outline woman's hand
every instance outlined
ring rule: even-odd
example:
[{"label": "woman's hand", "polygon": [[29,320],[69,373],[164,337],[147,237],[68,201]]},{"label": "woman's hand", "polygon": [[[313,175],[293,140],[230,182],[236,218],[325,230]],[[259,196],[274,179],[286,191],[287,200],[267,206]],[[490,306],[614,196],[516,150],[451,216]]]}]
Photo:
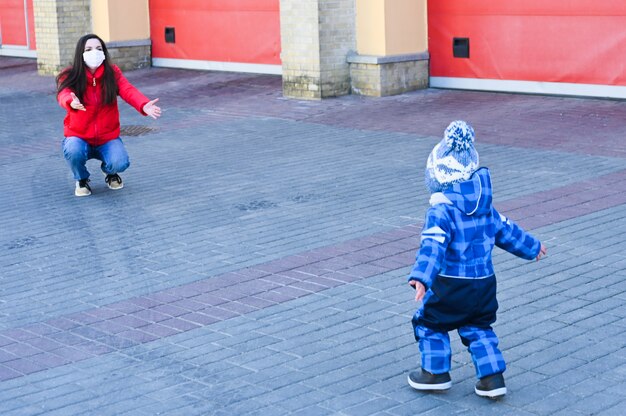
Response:
[{"label": "woman's hand", "polygon": [[154,119],[156,119],[161,116],[161,108],[154,104],[160,99],[157,98],[145,104],[143,108],[143,112]]},{"label": "woman's hand", "polygon": [[425,287],[421,282],[414,280],[410,280],[409,283],[412,287],[413,286],[416,292],[415,295],[415,301],[420,301],[422,300],[424,296],[426,291]]},{"label": "woman's hand", "polygon": [[86,111],[86,109],[82,103],[80,101],[76,95],[72,92],[71,93],[72,100],[70,103],[70,107],[76,110],[85,111]]}]

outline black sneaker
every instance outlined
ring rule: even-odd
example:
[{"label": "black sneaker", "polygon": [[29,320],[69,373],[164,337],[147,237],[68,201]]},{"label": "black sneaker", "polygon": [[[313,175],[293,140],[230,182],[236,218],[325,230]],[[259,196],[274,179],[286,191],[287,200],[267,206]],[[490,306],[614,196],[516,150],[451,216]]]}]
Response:
[{"label": "black sneaker", "polygon": [[82,179],[78,181],[76,181],[75,192],[75,196],[87,196],[91,195],[91,189],[88,183],[90,179]]},{"label": "black sneaker", "polygon": [[425,391],[434,390],[446,390],[451,388],[452,384],[450,375],[448,372],[441,374],[432,374],[422,369],[421,371],[412,371],[408,377],[408,382],[411,387],[417,390]]},{"label": "black sneaker", "polygon": [[105,178],[106,183],[109,188],[114,190],[121,189],[123,188],[123,184],[122,179],[117,173],[113,174],[107,174]]},{"label": "black sneaker", "polygon": [[502,373],[499,373],[481,378],[476,384],[475,389],[475,393],[480,396],[484,397],[493,398],[497,398],[505,395],[507,391]]}]

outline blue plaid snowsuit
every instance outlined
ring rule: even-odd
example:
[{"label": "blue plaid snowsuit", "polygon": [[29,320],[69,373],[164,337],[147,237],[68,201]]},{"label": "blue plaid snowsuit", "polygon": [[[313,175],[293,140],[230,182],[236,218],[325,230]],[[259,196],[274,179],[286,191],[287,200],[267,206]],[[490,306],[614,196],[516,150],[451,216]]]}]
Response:
[{"label": "blue plaid snowsuit", "polygon": [[427,289],[422,305],[415,314],[412,320],[415,336],[421,353],[422,369],[434,374],[449,372],[451,365],[451,349],[448,331],[456,329],[471,354],[478,378],[504,372],[506,368],[504,360],[498,347],[498,339],[491,326],[495,321],[498,304],[496,298],[496,281],[491,255],[494,245],[522,258],[530,260],[539,255],[540,241],[499,213],[492,205],[492,190],[489,169],[481,168],[476,171],[468,181],[456,184],[442,193],[433,193],[421,237],[421,246],[417,254],[415,263],[408,279],[420,281]]}]

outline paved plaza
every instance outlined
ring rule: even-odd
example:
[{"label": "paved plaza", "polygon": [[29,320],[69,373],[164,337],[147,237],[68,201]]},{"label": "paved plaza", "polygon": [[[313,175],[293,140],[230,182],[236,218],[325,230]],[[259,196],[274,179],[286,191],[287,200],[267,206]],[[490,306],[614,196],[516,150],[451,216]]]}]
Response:
[{"label": "paved plaza", "polygon": [[[280,76],[150,68],[125,74],[149,98],[159,98],[164,115],[155,122],[121,102],[123,136],[132,164],[122,175],[126,187],[118,192],[107,189],[97,161],[90,161],[92,196],[76,199],[72,175],[61,154],[63,109],[56,104],[54,78],[37,75],[35,60],[0,57],[0,415],[49,415],[142,416],[155,415],[355,415],[591,415],[626,415],[626,101],[430,89],[384,98],[349,96],[318,101],[301,101],[282,97]],[[498,249],[494,253],[500,307],[495,327],[507,364],[508,395],[496,402],[474,395],[474,367],[457,334],[453,332],[453,388],[446,393],[426,394],[411,390],[405,379],[420,364],[410,320],[417,306],[407,282],[429,198],[423,180],[426,158],[451,120],[465,119],[475,126],[481,165],[491,168],[495,206],[545,242],[549,255],[540,262],[526,262]]]}]

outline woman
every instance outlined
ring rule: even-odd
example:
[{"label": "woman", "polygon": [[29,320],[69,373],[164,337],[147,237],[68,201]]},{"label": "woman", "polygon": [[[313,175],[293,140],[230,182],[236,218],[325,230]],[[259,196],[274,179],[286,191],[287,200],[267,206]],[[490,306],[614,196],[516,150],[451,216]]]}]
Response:
[{"label": "woman", "polygon": [[149,100],[126,79],[119,68],[111,63],[105,43],[96,34],[89,34],[80,38],[76,46],[73,64],[61,72],[57,77],[57,98],[60,105],[68,111],[64,121],[64,129],[63,152],[76,181],[75,196],[87,196],[91,194],[89,183],[90,174],[86,167],[87,160],[95,158],[101,161],[101,168],[105,175],[105,182],[110,189],[122,189],[123,183],[119,173],[127,169],[130,163],[127,151],[119,136],[120,132],[119,110],[117,104],[117,95],[142,114],[157,119],[161,114],[161,109],[155,104],[159,99]]}]

